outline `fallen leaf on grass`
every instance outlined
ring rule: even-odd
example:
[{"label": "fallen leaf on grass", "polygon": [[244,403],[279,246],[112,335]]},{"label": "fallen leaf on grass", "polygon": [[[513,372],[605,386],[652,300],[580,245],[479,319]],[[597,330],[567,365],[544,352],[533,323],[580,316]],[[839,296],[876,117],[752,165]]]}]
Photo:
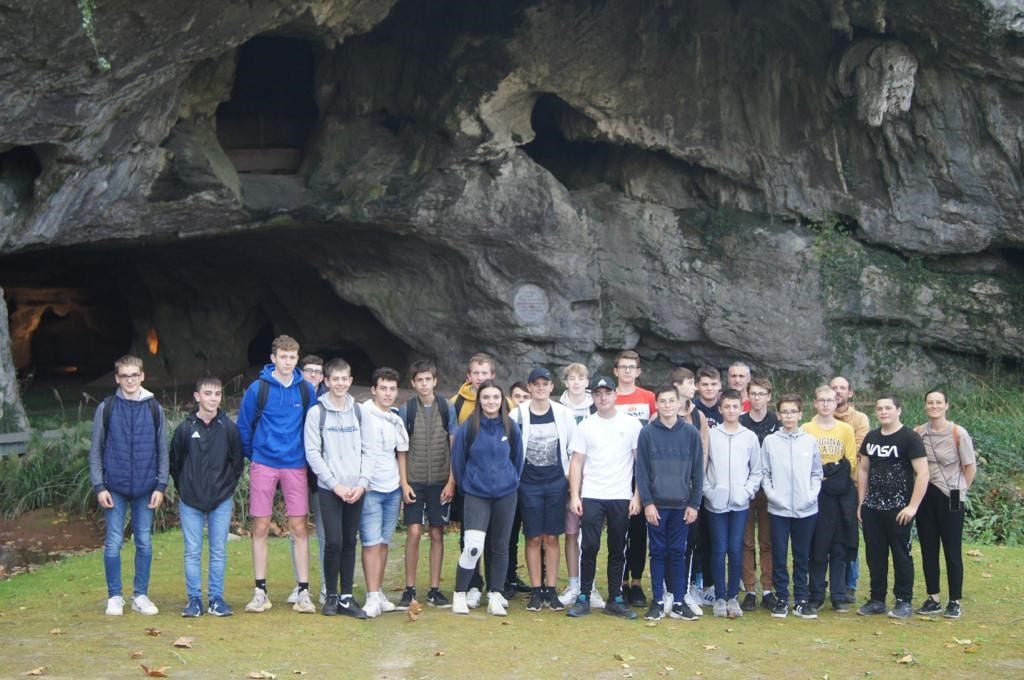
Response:
[{"label": "fallen leaf on grass", "polygon": [[705,644],[703,647],[705,651],[710,651],[719,649],[718,648],[718,646],[713,644]]},{"label": "fallen leaf on grass", "polygon": [[874,637],[875,636],[881,636],[883,631],[877,630],[873,632]]},{"label": "fallen leaf on grass", "polygon": [[144,654],[145,653],[141,650],[138,650],[131,652],[129,656],[130,659],[136,659],[141,658]]},{"label": "fallen leaf on grass", "polygon": [[306,674],[306,672],[301,670],[293,670],[291,675],[296,675],[301,676]]},{"label": "fallen leaf on grass", "polygon": [[150,627],[145,629],[145,635],[149,636],[156,637],[161,635],[161,631],[159,629]]},{"label": "fallen leaf on grass", "polygon": [[897,660],[897,664],[913,665],[917,663],[916,659],[910,654],[906,654]]},{"label": "fallen leaf on grass", "polygon": [[423,610],[423,605],[413,598],[407,610],[407,621],[413,622],[418,619]]},{"label": "fallen leaf on grass", "polygon": [[993,576],[991,573],[983,572],[979,575],[983,578],[992,578]]},{"label": "fallen leaf on grass", "polygon": [[623,673],[618,677],[625,678],[633,678],[634,676],[635,675],[631,672],[625,672],[627,673]]},{"label": "fallen leaf on grass", "polygon": [[914,618],[921,621],[931,622],[933,623],[939,621],[936,617],[924,615],[918,615]]},{"label": "fallen leaf on grass", "polygon": [[168,677],[167,672],[170,668],[169,666],[158,667],[149,667],[143,664],[139,664],[143,670],[145,675],[149,677]]},{"label": "fallen leaf on grass", "polygon": [[893,621],[889,621],[890,625],[895,625],[900,626],[905,625],[905,622],[903,621],[891,620]]},{"label": "fallen leaf on grass", "polygon": [[435,651],[434,655],[439,657],[444,656],[445,656],[445,652],[442,650],[439,650]]},{"label": "fallen leaf on grass", "polygon": [[30,670],[24,673],[24,675],[29,676],[40,676],[44,674],[47,668],[46,666],[41,666]]},{"label": "fallen leaf on grass", "polygon": [[733,628],[726,628],[725,631],[727,633],[731,633],[735,632],[735,629]]},{"label": "fallen leaf on grass", "polygon": [[172,646],[179,648],[191,648],[194,638],[182,636],[173,641]]},{"label": "fallen leaf on grass", "polygon": [[254,680],[276,680],[276,675],[273,674],[266,671],[261,670],[259,671],[252,671],[247,674],[246,678]]},{"label": "fallen leaf on grass", "polygon": [[963,648],[964,653],[974,654],[978,652],[980,648],[978,644],[973,644]]},{"label": "fallen leaf on grass", "polygon": [[655,627],[659,626],[657,621],[649,621],[645,623],[646,628],[647,627]]},{"label": "fallen leaf on grass", "polygon": [[961,645],[967,646],[972,644],[972,640],[968,639],[961,639],[954,637],[953,639],[956,644]]},{"label": "fallen leaf on grass", "polygon": [[983,557],[983,555],[981,551],[977,549],[971,549],[973,550],[969,550],[964,553],[968,556],[975,557]]},{"label": "fallen leaf on grass", "polygon": [[506,619],[504,619],[503,621],[502,619],[501,625],[505,625],[508,626],[512,625],[512,622]]},{"label": "fallen leaf on grass", "polygon": [[665,666],[664,665],[663,670],[667,672],[671,672],[675,670],[675,668],[670,666]]},{"label": "fallen leaf on grass", "polygon": [[621,653],[616,653],[614,656],[615,659],[622,661],[629,661],[637,659],[635,656]]},{"label": "fallen leaf on grass", "polygon": [[63,634],[63,633],[62,629],[58,627],[59,628],[54,628],[49,631],[49,634],[52,635],[58,636]]},{"label": "fallen leaf on grass", "polygon": [[630,668],[630,664],[626,663],[622,663],[621,666],[622,668],[626,669]]}]

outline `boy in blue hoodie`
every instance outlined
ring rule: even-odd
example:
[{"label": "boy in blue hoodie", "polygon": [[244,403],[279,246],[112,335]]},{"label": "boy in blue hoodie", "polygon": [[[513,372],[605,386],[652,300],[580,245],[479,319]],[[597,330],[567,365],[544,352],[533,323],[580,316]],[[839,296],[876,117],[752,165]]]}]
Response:
[{"label": "boy in blue hoodie", "polygon": [[141,386],[145,378],[142,359],[128,354],[115,361],[115,379],[119,390],[101,403],[95,413],[89,457],[90,477],[98,503],[104,512],[106,527],[104,546],[104,563],[108,592],[106,615],[122,615],[125,602],[122,593],[120,552],[124,536],[125,516],[130,508],[136,555],[132,610],[145,615],[155,615],[159,611],[147,596],[152,558],[151,532],[154,510],[162,504],[168,480],[168,451],[165,414],[150,392]]},{"label": "boy in blue hoodie", "polygon": [[237,427],[220,408],[222,393],[222,383],[217,377],[204,377],[197,381],[194,398],[198,406],[176,429],[172,439],[170,453],[170,470],[179,498],[179,514],[184,542],[184,570],[188,602],[181,612],[183,617],[199,617],[203,612],[201,597],[201,557],[204,528],[208,527],[209,547],[208,612],[216,616],[231,616],[233,611],[223,598],[226,561],[226,548],[233,508],[233,495],[243,468],[242,446]]},{"label": "boy in blue hoodie", "polygon": [[698,617],[683,601],[688,587],[685,564],[688,527],[695,522],[702,497],[703,479],[703,453],[699,430],[677,416],[682,405],[676,386],[671,384],[660,387],[656,393],[657,417],[640,431],[635,468],[636,484],[647,525],[653,600],[645,618],[657,621],[663,617],[664,595],[666,581],[674,597],[670,617],[679,619],[694,620]]},{"label": "boy in blue hoodie", "polygon": [[255,587],[253,598],[246,606],[244,611],[258,613],[273,607],[267,595],[266,571],[269,530],[276,490],[279,484],[284,497],[289,528],[295,539],[293,550],[299,581],[299,594],[292,608],[299,613],[312,613],[316,611],[308,593],[309,561],[307,518],[309,510],[305,452],[302,435],[306,412],[315,402],[314,388],[303,377],[297,366],[299,358],[299,343],[289,336],[281,335],[273,340],[269,364],[264,367],[258,380],[248,387],[243,397],[237,422],[245,456],[251,459],[250,474],[250,514],[252,518],[252,546]]}]

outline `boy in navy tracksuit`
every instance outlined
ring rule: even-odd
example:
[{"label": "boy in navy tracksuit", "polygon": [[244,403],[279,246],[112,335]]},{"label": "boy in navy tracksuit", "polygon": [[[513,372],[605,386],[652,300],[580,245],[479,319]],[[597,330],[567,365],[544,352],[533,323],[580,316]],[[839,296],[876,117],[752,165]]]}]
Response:
[{"label": "boy in navy tracksuit", "polygon": [[115,395],[102,401],[95,413],[89,458],[90,478],[99,504],[105,515],[104,563],[108,592],[106,615],[122,615],[125,602],[122,593],[120,550],[123,542],[125,518],[129,507],[136,551],[132,610],[147,615],[155,615],[159,611],[147,596],[152,558],[151,534],[154,510],[162,504],[168,480],[168,452],[165,417],[153,394],[141,386],[145,378],[142,359],[127,354],[115,361],[115,380],[119,387]]},{"label": "boy in navy tracksuit", "polygon": [[662,619],[665,582],[674,596],[670,617],[695,621],[696,616],[683,600],[689,586],[684,565],[688,528],[696,520],[703,493],[703,452],[699,431],[677,416],[682,403],[675,386],[668,384],[658,389],[656,396],[658,417],[645,426],[639,435],[635,468],[636,485],[647,524],[649,543],[653,601],[645,617],[649,620]]},{"label": "boy in navy tracksuit", "polygon": [[175,430],[170,447],[170,470],[179,498],[179,515],[184,541],[184,570],[188,602],[181,611],[183,617],[197,617],[203,613],[202,599],[201,557],[204,527],[208,528],[209,543],[208,612],[216,616],[231,616],[233,610],[224,600],[224,577],[226,565],[226,547],[233,509],[233,495],[242,472],[243,456],[241,441],[237,427],[221,409],[222,383],[217,377],[204,377],[197,381],[194,397],[198,406]]}]

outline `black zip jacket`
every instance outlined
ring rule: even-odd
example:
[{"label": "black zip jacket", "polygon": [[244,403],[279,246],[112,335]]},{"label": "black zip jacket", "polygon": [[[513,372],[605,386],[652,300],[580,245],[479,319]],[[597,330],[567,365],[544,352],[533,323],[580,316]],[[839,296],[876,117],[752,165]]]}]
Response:
[{"label": "black zip jacket", "polygon": [[203,512],[209,512],[233,495],[243,469],[243,450],[237,427],[223,411],[219,410],[208,426],[195,412],[189,414],[176,429],[172,439],[170,453],[170,472],[181,500],[188,505]]}]

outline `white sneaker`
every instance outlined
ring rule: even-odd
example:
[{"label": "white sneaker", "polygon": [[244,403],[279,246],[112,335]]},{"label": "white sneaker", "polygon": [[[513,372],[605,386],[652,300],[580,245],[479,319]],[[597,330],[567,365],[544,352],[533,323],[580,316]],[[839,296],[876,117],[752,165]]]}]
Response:
[{"label": "white sneaker", "polygon": [[316,613],[316,608],[311,599],[308,589],[300,591],[295,602],[292,607],[294,611],[301,613]]},{"label": "white sneaker", "polygon": [[604,609],[605,607],[605,602],[599,591],[595,588],[593,588],[590,597],[590,602],[591,608]]},{"label": "white sneaker", "polygon": [[383,591],[378,591],[378,604],[382,612],[392,612],[396,610],[396,605],[389,600],[386,596]]},{"label": "white sneaker", "polygon": [[715,590],[713,586],[709,586],[704,589],[701,595],[701,601],[702,605],[712,605],[716,604]]},{"label": "white sneaker", "polygon": [[319,597],[319,602],[321,606],[325,604],[326,598],[326,591],[322,589],[320,592]]},{"label": "white sneaker", "polygon": [[267,596],[266,591],[261,588],[254,588],[254,594],[253,598],[243,609],[248,612],[258,613],[266,611],[272,608],[272,604]]},{"label": "white sneaker", "polygon": [[578,587],[576,588],[569,586],[558,597],[559,601],[565,606],[569,606],[574,603],[580,591]]},{"label": "white sneaker", "polygon": [[367,593],[366,601],[363,607],[363,610],[366,614],[368,618],[376,618],[381,614],[381,610],[378,593],[374,592]]},{"label": "white sneaker", "polygon": [[474,609],[479,607],[482,594],[480,590],[474,587],[475,588],[470,588],[466,595],[466,602],[468,607]]},{"label": "white sneaker", "polygon": [[684,602],[693,613],[697,616],[703,616],[704,612],[700,605],[700,601],[699,592],[696,586],[691,585],[688,591],[684,597]]},{"label": "white sneaker", "polygon": [[452,613],[465,615],[469,614],[469,609],[467,603],[467,593],[463,592],[455,592],[453,595],[452,605],[451,607]]},{"label": "white sneaker", "polygon": [[119,595],[108,598],[105,613],[108,616],[122,616],[124,608],[125,602],[124,598]]},{"label": "white sneaker", "polygon": [[504,599],[500,592],[488,592],[488,605],[487,609],[489,614],[496,616],[507,616],[506,604],[503,604]]},{"label": "white sneaker", "polygon": [[148,616],[156,615],[160,612],[153,602],[144,593],[133,597],[132,607],[132,611]]},{"label": "white sneaker", "polygon": [[663,599],[663,613],[667,615],[670,614],[672,606],[674,603],[674,595],[670,592],[665,592]]},{"label": "white sneaker", "polygon": [[508,601],[500,591],[493,591],[488,593],[489,599],[492,595],[497,598],[499,603],[505,608],[509,607]]},{"label": "white sneaker", "polygon": [[298,602],[299,594],[299,588],[297,584],[287,598],[286,602],[293,605]]}]

